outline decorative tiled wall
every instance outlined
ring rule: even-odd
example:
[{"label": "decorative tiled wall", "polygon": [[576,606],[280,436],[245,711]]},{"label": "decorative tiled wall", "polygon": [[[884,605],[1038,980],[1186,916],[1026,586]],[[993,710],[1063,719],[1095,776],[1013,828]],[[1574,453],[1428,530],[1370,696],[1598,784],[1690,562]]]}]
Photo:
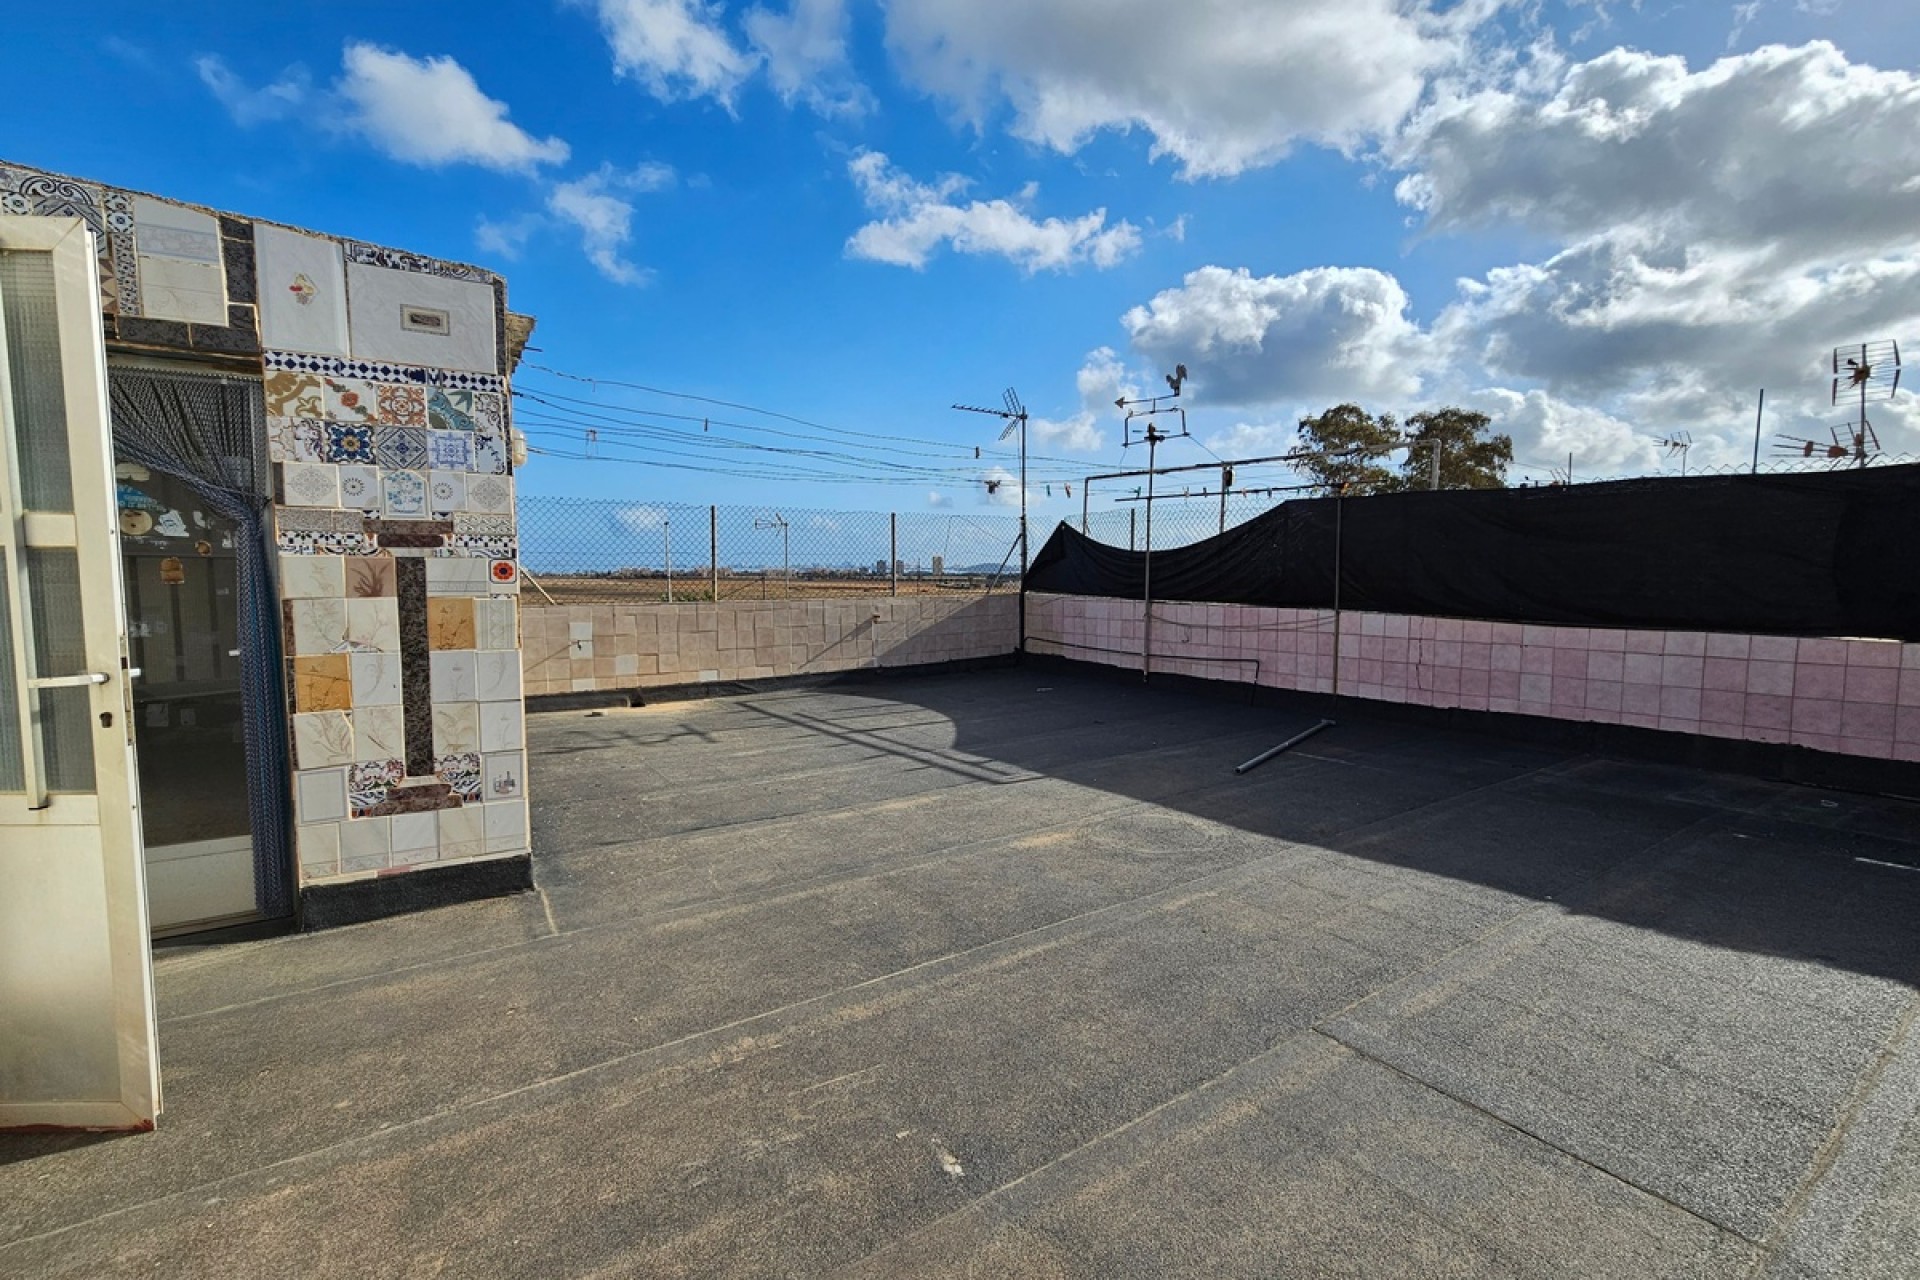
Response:
[{"label": "decorative tiled wall", "polygon": [[98,237],[107,340],[118,347],[221,359],[259,369],[274,490],[273,528],[281,590],[294,775],[290,781],[301,884],[393,873],[420,866],[528,851],[515,524],[504,281],[475,267],[301,231],[0,162],[0,212],[81,217]]},{"label": "decorative tiled wall", "polygon": [[526,692],[532,694],[604,691],[918,665],[1012,654],[1018,638],[1018,600],[1012,595],[968,598],[886,597],[823,601],[750,601],[670,605],[540,606],[524,595],[523,646]]},{"label": "decorative tiled wall", "polygon": [[[1920,762],[1920,645],[1868,639],[1817,639],[1741,634],[1565,627],[1343,612],[1338,641],[1339,693],[1359,698],[1629,725],[1658,730],[1806,746],[1818,751]],[[1152,671],[1318,692],[1334,691],[1335,641],[1332,612],[1168,602],[1153,605]],[[1145,625],[1139,601],[1030,594],[1028,622],[1030,650],[1138,669]]]},{"label": "decorative tiled wall", "polygon": [[516,533],[505,383],[495,375],[270,350],[264,382],[269,456],[281,481],[275,531],[281,558],[291,664],[299,855],[304,883],[387,872],[428,864],[526,851],[527,839]]}]

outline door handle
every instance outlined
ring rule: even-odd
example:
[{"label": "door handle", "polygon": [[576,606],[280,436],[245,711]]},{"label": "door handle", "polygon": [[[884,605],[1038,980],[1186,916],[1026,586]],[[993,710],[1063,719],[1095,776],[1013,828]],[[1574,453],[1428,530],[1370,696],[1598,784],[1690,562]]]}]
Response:
[{"label": "door handle", "polygon": [[106,684],[110,678],[109,673],[97,672],[88,672],[75,675],[55,677],[44,677],[29,679],[27,683],[28,688],[39,689],[92,686]]}]

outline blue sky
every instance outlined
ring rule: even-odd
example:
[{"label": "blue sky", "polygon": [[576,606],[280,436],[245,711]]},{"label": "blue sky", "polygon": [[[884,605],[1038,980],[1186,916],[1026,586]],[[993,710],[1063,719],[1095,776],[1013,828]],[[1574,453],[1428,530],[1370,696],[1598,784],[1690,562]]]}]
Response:
[{"label": "blue sky", "polygon": [[[522,370],[520,390],[597,402],[519,407],[536,446],[579,453],[590,412],[686,438],[601,436],[594,462],[542,456],[522,473],[523,493],[882,510],[1005,510],[1015,491],[982,483],[1010,459],[992,422],[948,410],[1017,387],[1036,416],[1034,500],[1043,521],[1078,509],[1063,484],[1084,473],[1144,464],[1140,449],[1123,452],[1111,399],[1185,362],[1194,441],[1167,446],[1165,463],[1282,452],[1300,415],[1346,399],[1400,414],[1454,402],[1490,411],[1534,476],[1572,454],[1578,475],[1677,469],[1657,441],[1684,429],[1695,468],[1747,458],[1756,389],[1768,388],[1769,435],[1824,433],[1834,420],[1822,365],[1837,342],[1920,337],[1920,12],[1903,0],[1766,0],[1737,4],[1365,0],[1214,0],[1180,7],[1143,0],[578,0],[496,4],[91,6],[86,24],[44,7],[13,15],[0,62],[15,100],[61,107],[11,115],[0,155],[36,166],[493,267],[509,277],[512,306],[540,318],[532,361],[602,385]],[[1920,421],[1903,393],[1873,419],[1889,451],[1920,453]],[[888,442],[607,385],[623,381],[750,404]],[[690,412],[796,434],[622,416],[636,410]],[[832,458],[763,453],[745,444],[826,450]],[[836,483],[772,475],[791,466],[836,474]]]}]

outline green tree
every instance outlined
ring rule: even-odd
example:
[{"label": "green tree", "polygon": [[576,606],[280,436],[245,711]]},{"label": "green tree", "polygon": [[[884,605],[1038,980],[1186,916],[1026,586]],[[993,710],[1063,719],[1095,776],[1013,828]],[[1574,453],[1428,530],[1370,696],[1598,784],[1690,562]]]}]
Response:
[{"label": "green tree", "polygon": [[1404,479],[1385,463],[1386,454],[1397,446],[1401,437],[1393,414],[1371,415],[1353,403],[1335,405],[1317,416],[1301,418],[1299,425],[1300,445],[1318,455],[1302,461],[1299,468],[1311,478],[1318,492],[1330,494],[1343,490],[1350,495],[1391,492],[1405,487]]},{"label": "green tree", "polygon": [[1485,414],[1450,406],[1411,415],[1406,421],[1408,453],[1401,465],[1400,488],[1426,489],[1432,484],[1435,449],[1439,452],[1439,487],[1449,489],[1506,488],[1506,473],[1514,458],[1511,436],[1489,433],[1491,419]]}]

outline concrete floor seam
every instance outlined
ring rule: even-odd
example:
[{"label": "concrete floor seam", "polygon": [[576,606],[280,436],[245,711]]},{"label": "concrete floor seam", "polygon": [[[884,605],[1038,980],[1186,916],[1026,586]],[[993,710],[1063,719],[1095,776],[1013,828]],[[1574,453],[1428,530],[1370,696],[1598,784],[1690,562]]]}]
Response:
[{"label": "concrete floor seam", "polygon": [[1607,1178],[1695,1220],[1758,1249],[1761,1244],[1736,1229],[1691,1209],[1604,1166],[1595,1163],[1481,1105],[1344,1040],[1316,1024],[1308,1030],[1337,1044],[1345,1050],[1376,1064],[1419,1087],[1484,1116],[1502,1126]]}]

